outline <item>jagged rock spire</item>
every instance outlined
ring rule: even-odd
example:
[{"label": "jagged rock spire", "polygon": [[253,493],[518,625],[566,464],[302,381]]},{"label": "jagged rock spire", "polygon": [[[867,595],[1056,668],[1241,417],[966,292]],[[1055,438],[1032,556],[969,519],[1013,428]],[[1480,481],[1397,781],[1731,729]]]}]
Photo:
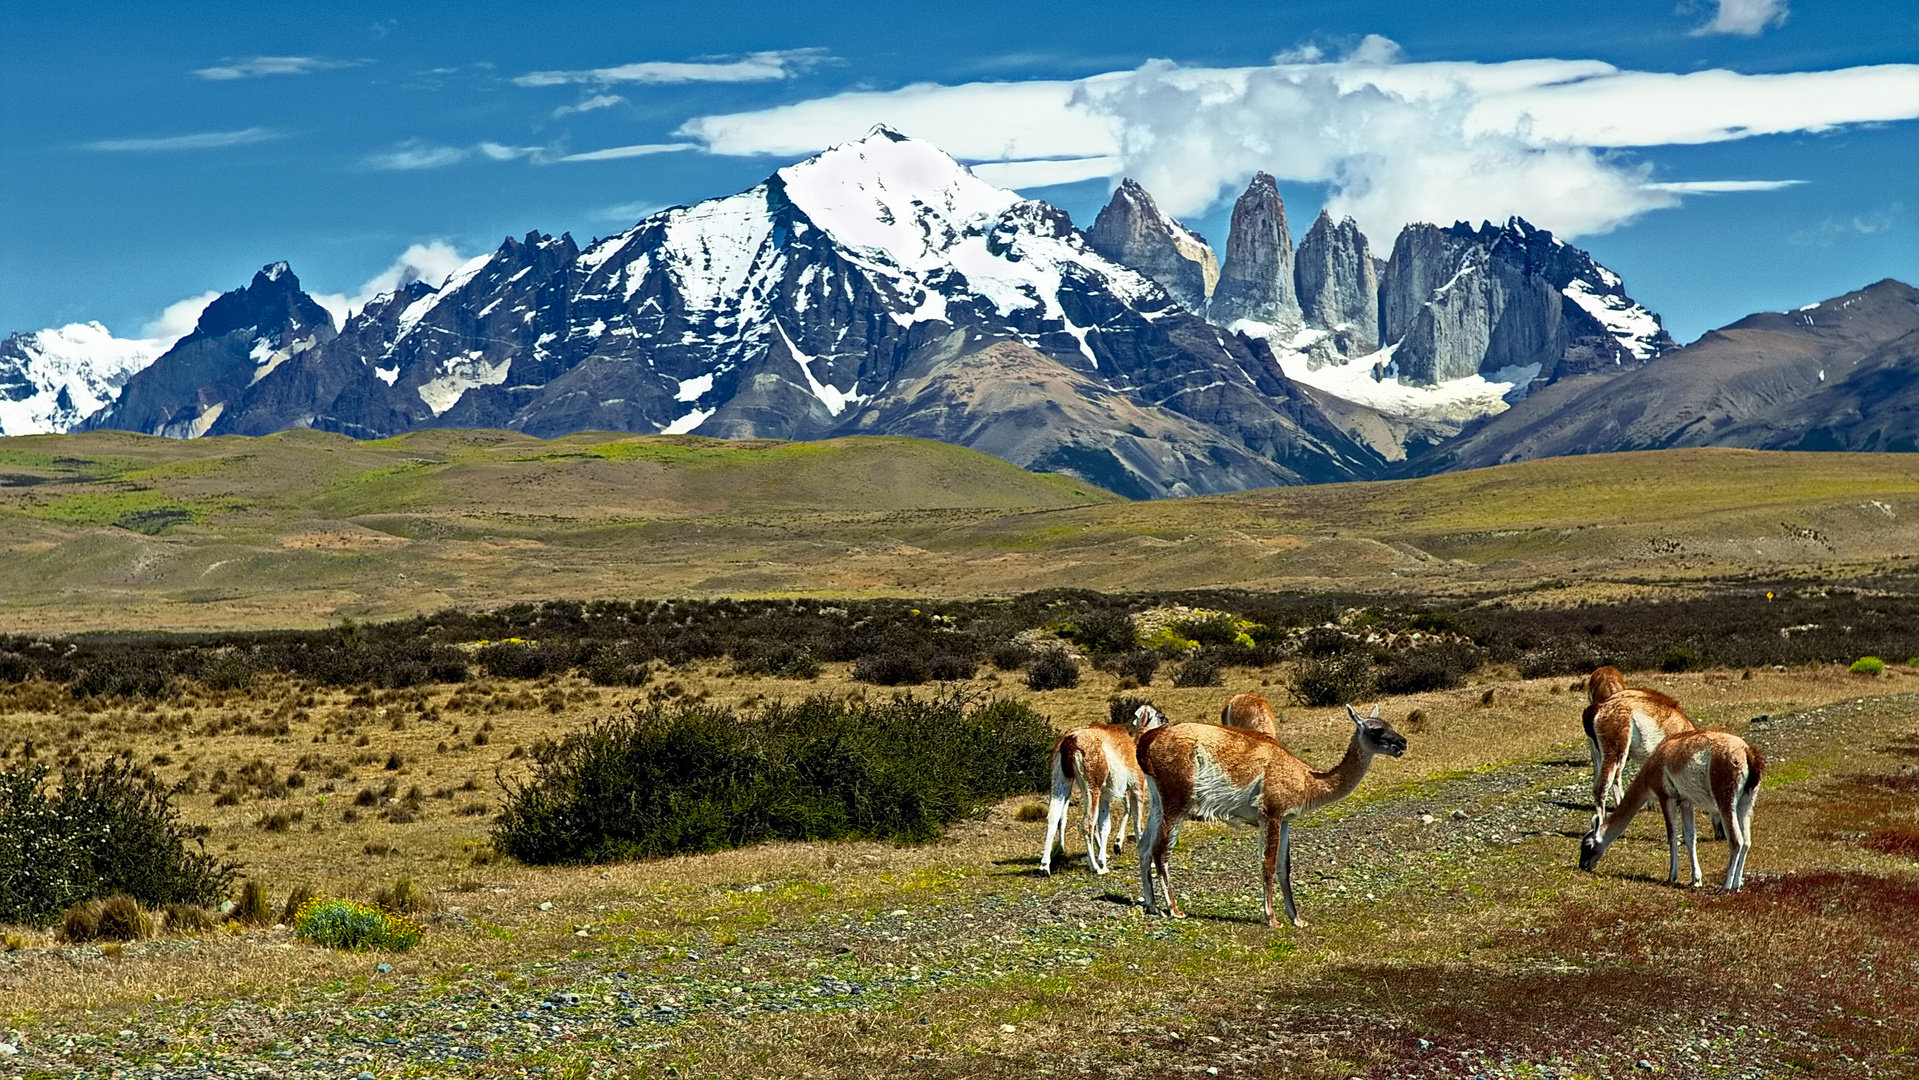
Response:
[{"label": "jagged rock spire", "polygon": [[1165,288],[1179,304],[1193,311],[1202,311],[1219,277],[1215,252],[1203,239],[1160,211],[1149,193],[1137,181],[1126,177],[1099,214],[1087,235],[1091,247],[1102,256],[1137,270]]},{"label": "jagged rock spire", "polygon": [[1272,175],[1259,171],[1236,202],[1232,215],[1225,263],[1209,309],[1211,322],[1223,326],[1244,319],[1276,326],[1298,326],[1303,322],[1294,282],[1294,254],[1283,203]]},{"label": "jagged rock spire", "polygon": [[1365,235],[1350,216],[1336,225],[1323,209],[1296,252],[1295,281],[1302,315],[1307,323],[1348,335],[1351,345],[1348,354],[1367,354],[1379,348],[1378,281]]}]

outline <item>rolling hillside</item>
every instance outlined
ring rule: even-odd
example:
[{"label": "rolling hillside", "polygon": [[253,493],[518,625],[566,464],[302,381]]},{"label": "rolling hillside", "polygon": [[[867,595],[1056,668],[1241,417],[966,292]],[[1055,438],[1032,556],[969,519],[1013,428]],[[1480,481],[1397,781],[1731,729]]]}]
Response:
[{"label": "rolling hillside", "polygon": [[435,430],[372,443],[301,430],[258,439],[170,440],[113,432],[0,440],[0,612],[13,630],[66,631],[91,628],[293,626],[540,598],[693,594],[981,595],[1048,587],[1125,588],[1221,587],[1525,594],[1531,602],[1559,602],[1729,578],[1842,577],[1901,570],[1919,545],[1919,456],[1785,453],[1710,448],[1557,458],[1411,480],[1271,489],[1186,499],[1128,502],[1071,478],[1025,472],[992,457],[945,444],[901,437],[799,443],[584,434],[546,442],[511,432]]}]

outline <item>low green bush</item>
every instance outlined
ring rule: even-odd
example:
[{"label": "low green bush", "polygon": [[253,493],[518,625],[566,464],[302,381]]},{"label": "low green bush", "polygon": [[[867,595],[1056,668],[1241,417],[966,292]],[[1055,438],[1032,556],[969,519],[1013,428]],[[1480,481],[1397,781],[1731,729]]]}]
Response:
[{"label": "low green bush", "polygon": [[1181,663],[1174,669],[1173,682],[1174,687],[1209,687],[1221,685],[1220,666],[1216,658],[1206,652],[1193,655]]},{"label": "low green bush", "polygon": [[48,784],[48,768],[32,764],[0,771],[0,922],[48,925],[75,905],[123,893],[149,908],[175,903],[212,904],[224,897],[238,873],[237,863],[205,853],[203,828],[188,827],[178,819],[171,792],[150,775],[140,778],[130,758],[122,755],[97,766],[71,767],[61,773],[57,784]]},{"label": "low green bush", "polygon": [[764,841],[857,838],[920,843],[937,837],[946,825],[1005,797],[1044,789],[1056,733],[1047,721],[1022,703],[1001,700],[980,706],[957,692],[928,699],[904,693],[882,704],[814,696],[794,706],[776,702],[744,715],[709,703],[654,704],[535,748],[533,776],[527,783],[510,782],[493,833],[494,849],[531,864],[577,864],[720,850]]},{"label": "low green bush", "polygon": [[1374,691],[1374,680],[1370,658],[1356,653],[1340,653],[1306,658],[1300,662],[1290,678],[1289,690],[1303,705],[1318,707],[1358,702]]},{"label": "low green bush", "polygon": [[1078,664],[1064,648],[1054,646],[1037,651],[1028,666],[1026,682],[1030,690],[1043,691],[1076,687],[1081,679]]},{"label": "low green bush", "polygon": [[381,908],[342,899],[314,898],[303,904],[294,916],[293,931],[298,938],[331,948],[358,951],[377,949],[407,951],[418,945],[425,932],[417,922]]},{"label": "low green bush", "polygon": [[1883,660],[1874,656],[1863,656],[1850,665],[1849,671],[1854,674],[1873,675],[1879,675],[1884,671],[1885,665]]}]

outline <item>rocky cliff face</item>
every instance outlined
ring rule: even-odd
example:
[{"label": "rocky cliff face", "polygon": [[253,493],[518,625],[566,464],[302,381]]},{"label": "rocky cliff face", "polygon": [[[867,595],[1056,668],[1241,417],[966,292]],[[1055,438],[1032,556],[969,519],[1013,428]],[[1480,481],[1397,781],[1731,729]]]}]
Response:
[{"label": "rocky cliff face", "polygon": [[1711,332],[1653,362],[1615,371],[1570,374],[1402,467],[1407,474],[1424,474],[1560,455],[1693,446],[1728,446],[1769,449],[1915,451],[1919,446],[1919,289],[1886,279],[1864,289],[1789,312],[1762,312]]},{"label": "rocky cliff face", "polygon": [[197,437],[211,432],[226,412],[247,397],[252,388],[289,361],[331,342],[337,334],[330,314],[300,289],[299,282],[285,262],[266,265],[245,289],[231,291],[215,299],[202,313],[194,331],[174,345],[165,355],[130,378],[115,404],[88,419],[82,427],[123,429],[176,438]]},{"label": "rocky cliff face", "polygon": [[1160,284],[1183,308],[1201,313],[1220,276],[1214,252],[1204,239],[1161,212],[1145,189],[1130,178],[1124,179],[1086,234],[1091,248],[1106,258],[1136,270]]},{"label": "rocky cliff face", "polygon": [[1230,225],[1226,259],[1208,312],[1211,321],[1224,327],[1243,320],[1279,327],[1299,327],[1302,318],[1294,280],[1294,251],[1286,220],[1284,206],[1272,175],[1257,172],[1246,191],[1236,201]]},{"label": "rocky cliff face", "polygon": [[1333,332],[1336,347],[1343,355],[1356,356],[1374,352],[1379,346],[1379,311],[1378,282],[1367,240],[1352,217],[1335,224],[1323,209],[1297,250],[1294,267],[1296,291],[1305,324]]},{"label": "rocky cliff face", "polygon": [[1382,340],[1396,346],[1392,361],[1401,378],[1429,384],[1485,373],[1535,368],[1529,379],[1548,382],[1561,376],[1636,365],[1674,346],[1655,315],[1626,296],[1621,280],[1580,251],[1514,217],[1504,227],[1486,224],[1476,231],[1462,222],[1446,229],[1424,224],[1409,225],[1400,233],[1380,286]]},{"label": "rocky cliff face", "polygon": [[[741,194],[665,211],[581,250],[570,238],[530,234],[462,267],[437,289],[419,282],[356,313],[338,335],[281,265],[210,307],[200,329],[139,376],[120,403],[93,423],[169,435],[252,434],[301,425],[373,438],[424,426],[507,427],[546,437],[586,429],[805,439],[872,431],[993,445],[1018,464],[1058,469],[1141,496],[1202,493],[1254,485],[1359,478],[1384,464],[1290,383],[1265,343],[1215,330],[1148,277],[1099,255],[1061,210],[988,185],[931,145],[883,129],[783,170]],[[1113,233],[1161,257],[1190,238],[1140,194],[1115,212]],[[967,371],[1020,373],[1065,400],[1013,393]],[[1160,263],[1187,276],[1204,283],[1204,258]]]}]

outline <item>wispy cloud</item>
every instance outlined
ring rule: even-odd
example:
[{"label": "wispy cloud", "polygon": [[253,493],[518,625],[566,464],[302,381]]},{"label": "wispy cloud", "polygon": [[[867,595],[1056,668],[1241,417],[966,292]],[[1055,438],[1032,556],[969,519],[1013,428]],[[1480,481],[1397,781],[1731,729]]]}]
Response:
[{"label": "wispy cloud", "polygon": [[565,155],[550,159],[556,162],[585,162],[613,160],[699,149],[701,144],[690,142],[630,145]]},{"label": "wispy cloud", "polygon": [[700,143],[684,142],[628,145],[570,154],[549,146],[517,146],[493,142],[482,142],[468,146],[443,145],[416,139],[362,159],[365,166],[382,171],[416,171],[449,167],[473,160],[505,161],[524,160],[537,165],[615,160],[700,149]]},{"label": "wispy cloud", "polygon": [[830,58],[822,48],[754,52],[737,58],[678,62],[670,61],[646,61],[605,68],[570,71],[545,71],[528,73],[512,80],[517,85],[529,87],[581,84],[605,86],[622,83],[659,84],[701,83],[733,83],[778,81],[802,74]]},{"label": "wispy cloud", "polygon": [[1329,210],[1355,217],[1371,236],[1387,243],[1405,222],[1521,216],[1566,236],[1599,233],[1699,194],[1777,189],[1791,181],[1747,179],[1655,183],[1648,166],[1621,149],[1702,143],[1919,118],[1919,65],[1887,65],[1754,75],[1715,69],[1682,74],[1623,70],[1598,60],[1531,59],[1497,63],[1401,61],[1397,45],[1369,36],[1335,59],[1318,47],[1290,50],[1270,66],[1237,68],[1182,67],[1163,60],[1078,80],[917,84],[890,91],[853,91],[756,111],[694,118],[677,131],[718,155],[804,154],[859,136],[876,122],[933,142],[1000,184],[1034,186],[1122,174],[1139,179],[1171,214],[1197,214],[1233,196],[1256,170],[1327,188]]},{"label": "wispy cloud", "polygon": [[627,102],[624,97],[614,94],[596,94],[572,105],[564,105],[554,110],[553,116],[557,118],[612,107]]},{"label": "wispy cloud", "polygon": [[244,58],[225,58],[220,65],[195,70],[193,74],[205,80],[221,81],[253,78],[276,75],[305,75],[319,71],[356,66],[364,61],[347,61],[305,56],[253,56]]},{"label": "wispy cloud", "polygon": [[270,141],[284,137],[283,133],[269,128],[255,127],[236,131],[206,132],[166,137],[102,140],[84,144],[86,149],[104,152],[163,152],[214,149]]},{"label": "wispy cloud", "polygon": [[1653,183],[1646,185],[1649,189],[1680,194],[1705,194],[1771,191],[1804,184],[1804,180],[1719,180],[1715,181],[1689,181]]},{"label": "wispy cloud", "polygon": [[1795,232],[1790,239],[1794,244],[1810,246],[1832,247],[1837,237],[1871,236],[1888,231],[1898,223],[1904,212],[1904,203],[1895,202],[1880,210],[1843,217],[1827,217],[1816,227]]},{"label": "wispy cloud", "polygon": [[390,150],[370,155],[362,161],[367,167],[383,171],[412,171],[444,168],[475,158],[504,161],[526,158],[540,159],[546,153],[543,147],[521,147],[492,142],[483,142],[468,146],[452,146],[416,140],[409,140]]},{"label": "wispy cloud", "polygon": [[[1784,24],[1789,14],[1788,0],[1716,0],[1713,18],[1691,32],[1695,35],[1722,34],[1749,37],[1759,36],[1767,29]],[[1682,14],[1688,7],[1682,5]]]}]

